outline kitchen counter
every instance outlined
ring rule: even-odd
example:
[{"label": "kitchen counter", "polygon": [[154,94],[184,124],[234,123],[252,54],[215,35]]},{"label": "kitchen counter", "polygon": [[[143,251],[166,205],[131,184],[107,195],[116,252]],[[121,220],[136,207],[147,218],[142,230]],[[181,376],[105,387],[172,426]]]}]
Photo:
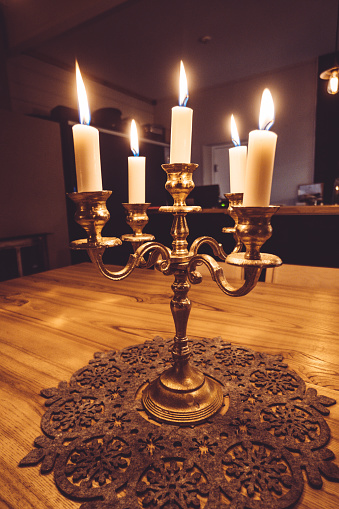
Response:
[{"label": "kitchen counter", "polygon": [[[281,206],[276,215],[339,215],[339,205],[334,205],[312,206],[285,206]],[[215,214],[218,213],[226,213],[226,207],[224,208],[217,208],[203,209],[202,212],[205,213],[211,213]]]},{"label": "kitchen counter", "polygon": [[[330,267],[339,268],[339,205],[325,205],[323,206],[282,206],[272,218],[271,222],[273,229],[272,236],[262,248],[262,252],[271,253],[280,257],[285,264]],[[234,222],[228,214],[226,208],[213,208],[211,209],[204,209],[199,213],[187,214],[187,220],[190,233],[187,239],[190,245],[197,237],[206,236],[211,236],[223,245],[225,252],[229,253],[234,247],[233,235],[222,233],[222,228],[233,226]],[[151,209],[149,213],[149,223],[144,230],[155,235],[156,240],[170,247],[172,240],[170,234],[172,215],[160,213],[155,209]]]}]

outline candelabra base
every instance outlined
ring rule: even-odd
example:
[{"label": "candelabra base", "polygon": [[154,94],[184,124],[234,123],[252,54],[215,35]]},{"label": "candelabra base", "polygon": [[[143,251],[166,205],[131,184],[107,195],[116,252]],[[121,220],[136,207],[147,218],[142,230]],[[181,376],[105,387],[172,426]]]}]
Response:
[{"label": "candelabra base", "polygon": [[187,363],[180,363],[173,366],[160,375],[157,379],[147,385],[143,392],[142,399],[143,405],[146,411],[154,419],[167,423],[179,425],[190,425],[205,421],[216,413],[222,405],[223,401],[223,396],[222,385],[212,378],[207,376]]}]

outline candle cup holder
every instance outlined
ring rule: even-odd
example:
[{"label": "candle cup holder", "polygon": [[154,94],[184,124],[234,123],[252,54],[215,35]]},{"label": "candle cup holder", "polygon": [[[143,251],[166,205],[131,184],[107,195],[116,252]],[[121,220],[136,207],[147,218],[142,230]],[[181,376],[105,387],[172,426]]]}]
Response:
[{"label": "candle cup holder", "polygon": [[[221,383],[200,371],[190,363],[191,352],[186,332],[191,305],[188,295],[191,284],[198,284],[202,282],[202,277],[197,270],[199,265],[205,264],[218,287],[228,296],[237,297],[247,294],[255,287],[263,267],[268,266],[266,257],[271,255],[260,255],[260,247],[271,234],[270,217],[278,209],[274,207],[253,209],[239,206],[241,196],[230,195],[229,213],[235,221],[235,231],[241,241],[246,247],[246,253],[234,253],[228,256],[224,252],[222,246],[211,237],[198,237],[188,250],[187,238],[189,233],[186,217],[188,213],[202,211],[199,206],[186,206],[186,198],[195,186],[192,176],[197,164],[163,164],[163,168],[167,175],[166,188],[174,199],[174,205],[159,208],[161,212],[173,213],[171,233],[173,240],[171,249],[153,240],[153,235],[145,235],[142,231],[148,219],[146,212],[149,204],[124,204],[127,214],[127,222],[134,232],[121,238],[133,243],[135,250],[131,255],[125,267],[116,272],[107,268],[102,261],[103,246],[111,245],[101,235],[101,229],[109,217],[104,203],[110,192],[94,193],[74,193],[70,196],[78,205],[76,220],[84,227],[88,234],[88,240],[72,242],[71,247],[86,249],[91,259],[105,277],[115,281],[123,280],[138,266],[154,267],[167,276],[175,276],[172,286],[173,294],[170,305],[175,327],[175,332],[172,350],[173,366],[165,371],[155,380],[142,385],[142,403],[146,412],[157,421],[184,426],[200,423],[210,418],[222,407],[224,395],[224,389]],[[211,247],[215,256],[226,262],[246,266],[244,283],[238,288],[234,288],[226,279],[221,268],[212,256],[199,253],[199,249],[204,243]],[[281,263],[280,259],[273,257],[275,266]],[[113,246],[122,241],[114,239]],[[147,261],[143,260],[145,255],[149,255]]]},{"label": "candle cup holder", "polygon": [[[133,234],[124,234],[121,238],[121,240],[129,242],[132,244],[133,250],[135,252],[139,246],[146,242],[154,240],[154,236],[151,234],[147,234],[143,233],[143,229],[148,222],[147,210],[151,203],[144,203],[136,204],[124,203],[122,204],[126,211],[126,221],[133,231]],[[147,266],[147,263],[143,257],[138,260],[138,266],[143,267]]]},{"label": "candle cup holder", "polygon": [[174,201],[173,206],[163,206],[158,209],[162,212],[181,212],[181,210],[187,212],[197,212],[201,211],[201,207],[197,206],[186,206],[186,199],[189,194],[195,187],[193,180],[193,173],[199,165],[191,163],[184,163],[186,164],[177,163],[173,164],[165,164],[161,166],[167,174],[167,180],[164,188],[170,193]]},{"label": "candle cup holder", "polygon": [[126,211],[126,221],[133,231],[133,234],[124,234],[121,238],[121,240],[131,242],[133,247],[134,251],[141,245],[145,242],[148,242],[154,240],[154,236],[151,234],[147,234],[143,233],[143,229],[147,224],[149,220],[147,214],[147,210],[151,203],[144,203],[136,204],[124,203],[122,204]]},{"label": "candle cup holder", "polygon": [[260,252],[261,247],[272,235],[271,217],[276,213],[279,208],[278,206],[257,207],[252,207],[234,206],[234,210],[237,217],[236,232],[239,239],[246,249],[245,253],[232,253],[227,258],[227,262],[233,265],[271,267],[279,266],[283,263],[280,258],[274,255]]},{"label": "candle cup holder", "polygon": [[234,209],[235,206],[241,206],[243,202],[243,193],[229,193],[224,195],[228,200],[229,204],[227,210],[228,215],[233,219],[235,223],[234,227],[226,227],[222,229],[222,233],[232,233],[236,244],[232,252],[232,253],[236,253],[241,251],[243,244],[238,235],[236,227],[238,222],[238,217],[236,212]]},{"label": "candle cup holder", "polygon": [[161,166],[167,174],[167,181],[165,187],[174,199],[173,205],[160,207],[159,212],[169,212],[173,214],[173,221],[171,233],[173,239],[168,274],[173,274],[175,278],[172,288],[174,293],[170,306],[175,325],[176,331],[172,353],[174,363],[172,367],[166,370],[155,380],[147,385],[142,394],[142,400],[145,411],[158,421],[186,425],[206,420],[219,410],[223,401],[222,385],[190,364],[189,360],[191,355],[186,334],[188,318],[191,310],[191,303],[187,296],[190,287],[187,268],[193,254],[187,250],[187,237],[189,233],[186,218],[187,213],[202,211],[200,206],[186,206],[186,198],[194,187],[192,176],[198,165],[192,164],[165,164]]},{"label": "candle cup holder", "polygon": [[111,191],[97,191],[93,192],[89,192],[71,193],[68,195],[76,205],[77,209],[75,215],[75,221],[84,228],[89,238],[76,240],[71,242],[70,247],[77,250],[86,249],[99,249],[121,245],[121,239],[113,237],[102,237],[101,233],[103,228],[109,219],[110,215],[106,206],[106,201],[112,193]]},{"label": "candle cup holder", "polygon": [[172,206],[160,206],[159,212],[173,214],[173,221],[171,231],[171,235],[173,239],[171,257],[172,262],[187,263],[190,258],[187,248],[188,244],[186,240],[189,233],[186,218],[187,213],[201,212],[201,206],[186,206],[186,199],[190,192],[194,189],[193,173],[199,165],[188,163],[182,164],[176,163],[174,164],[165,164],[161,166],[167,175],[167,180],[165,186],[166,190],[171,194],[174,202]]}]

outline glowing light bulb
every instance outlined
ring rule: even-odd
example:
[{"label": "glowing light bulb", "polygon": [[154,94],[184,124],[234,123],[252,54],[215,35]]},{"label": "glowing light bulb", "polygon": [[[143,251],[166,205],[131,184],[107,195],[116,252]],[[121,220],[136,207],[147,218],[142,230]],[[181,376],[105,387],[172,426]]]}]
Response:
[{"label": "glowing light bulb", "polygon": [[339,87],[339,82],[338,73],[333,73],[328,81],[327,90],[328,93],[333,95],[334,94],[338,93]]}]

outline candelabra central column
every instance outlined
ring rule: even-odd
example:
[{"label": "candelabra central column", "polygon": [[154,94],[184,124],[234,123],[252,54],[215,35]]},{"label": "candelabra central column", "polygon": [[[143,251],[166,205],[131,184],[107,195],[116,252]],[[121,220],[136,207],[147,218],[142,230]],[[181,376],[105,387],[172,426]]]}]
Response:
[{"label": "candelabra central column", "polygon": [[201,207],[190,207],[186,205],[185,199],[194,186],[192,174],[197,165],[163,165],[168,177],[166,188],[171,194],[174,200],[174,205],[160,208],[161,212],[170,212],[174,215],[171,231],[173,240],[170,258],[171,262],[169,273],[174,274],[174,281],[172,285],[173,295],[170,306],[175,326],[174,344],[172,348],[173,366],[165,371],[144,389],[142,399],[145,410],[153,417],[161,421],[183,425],[187,425],[208,419],[221,407],[223,400],[222,384],[205,375],[189,363],[190,351],[187,335],[187,325],[192,303],[188,297],[190,286],[188,278],[188,267],[193,255],[187,249],[187,237],[189,233],[186,217],[187,212],[199,212]]},{"label": "candelabra central column", "polygon": [[187,296],[190,286],[187,280],[187,273],[183,270],[177,269],[175,273],[175,280],[172,286],[174,294],[170,304],[175,326],[174,344],[172,348],[172,354],[174,362],[172,367],[166,370],[155,380],[146,386],[143,392],[142,399],[145,410],[154,418],[164,422],[187,425],[199,422],[208,419],[221,407],[223,400],[222,385],[192,366],[189,361],[190,351],[186,334],[188,318],[191,308],[191,302]]},{"label": "candelabra central column", "polygon": [[191,302],[187,295],[191,285],[190,284],[187,279],[187,275],[186,271],[180,270],[175,271],[175,280],[171,288],[174,293],[172,300],[171,298],[170,306],[175,326],[175,330],[174,345],[172,351],[173,357],[182,359],[187,357],[189,355],[188,340],[186,335],[188,319],[191,309]]},{"label": "candelabra central column", "polygon": [[176,333],[174,339],[174,344],[172,352],[175,361],[178,357],[182,360],[186,359],[189,355],[188,340],[186,334],[188,320],[191,308],[191,302],[188,297],[188,293],[191,286],[188,280],[187,269],[187,262],[189,255],[187,248],[187,238],[189,231],[186,219],[186,213],[174,214],[171,232],[173,239],[171,257],[172,260],[178,260],[177,263],[172,263],[172,269],[175,279],[171,287],[174,294],[170,302],[170,306],[175,326]]},{"label": "candelabra central column", "polygon": [[191,411],[193,401],[192,394],[202,387],[205,381],[205,376],[201,372],[194,368],[189,364],[190,350],[186,333],[188,320],[191,308],[191,302],[187,295],[190,287],[185,270],[177,270],[175,273],[175,280],[172,286],[174,294],[170,306],[175,326],[174,344],[172,348],[172,354],[174,362],[173,366],[160,376],[160,380],[162,387],[162,392],[172,390],[181,392],[183,396],[183,400],[180,404],[181,409],[184,405],[185,400],[189,402]]}]

